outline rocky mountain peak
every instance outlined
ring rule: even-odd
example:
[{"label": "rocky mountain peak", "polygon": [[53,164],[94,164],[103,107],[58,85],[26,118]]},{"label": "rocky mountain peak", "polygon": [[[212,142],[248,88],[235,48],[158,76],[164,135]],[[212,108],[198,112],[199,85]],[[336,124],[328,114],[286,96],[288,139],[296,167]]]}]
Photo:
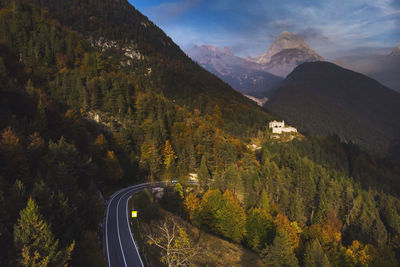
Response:
[{"label": "rocky mountain peak", "polygon": [[270,63],[272,57],[277,54],[287,49],[297,49],[306,53],[322,59],[307,43],[302,37],[293,33],[287,32],[289,31],[284,31],[278,36],[269,48],[267,52],[261,55],[254,60],[260,64],[266,64]]}]

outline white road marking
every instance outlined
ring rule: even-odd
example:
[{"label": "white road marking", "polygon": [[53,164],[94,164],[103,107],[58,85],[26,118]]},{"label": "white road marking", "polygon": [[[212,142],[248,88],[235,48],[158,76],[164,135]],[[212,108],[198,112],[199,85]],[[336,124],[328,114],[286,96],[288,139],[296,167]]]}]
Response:
[{"label": "white road marking", "polygon": [[111,267],[109,252],[108,241],[108,222],[109,212],[109,208],[111,204],[111,203],[115,197],[119,194],[120,191],[122,191],[123,190],[119,190],[119,191],[118,191],[112,195],[112,196],[109,202],[107,207],[106,224],[106,245],[107,255],[109,266],[110,267]]},{"label": "white road marking", "polygon": [[128,217],[128,202],[129,200],[132,196],[128,198],[126,202],[127,209],[126,210],[126,214],[127,226],[128,226],[131,238],[136,250],[140,260],[142,266],[144,267],[144,265],[140,256],[136,243],[133,238],[132,232],[130,228]]},{"label": "white road marking", "polygon": [[[109,267],[111,267],[108,242],[108,224],[109,210],[111,203],[117,195],[124,191],[128,191],[120,197],[117,204],[117,208],[116,212],[117,218],[117,230],[119,241],[120,246],[124,262],[126,267],[127,267],[127,265],[124,253],[122,247],[119,228],[119,216],[118,216],[120,200],[127,194],[131,192],[133,190],[138,189],[143,186],[146,186],[150,183],[141,183],[143,184],[136,185],[126,188],[120,190],[113,194],[109,202],[107,207],[106,222],[106,246],[108,262]],[[144,266],[141,258],[137,248],[136,244],[133,239],[132,234],[130,230],[129,223],[128,225],[130,234],[135,246],[139,258],[141,262],[142,266]],[[127,208],[126,211],[127,213]]]},{"label": "white road marking", "polygon": [[[120,246],[124,262],[125,267],[127,267],[126,259],[124,253],[122,246],[121,238],[120,237],[119,222],[119,218],[118,214],[119,210],[119,205],[122,198],[123,197],[120,197],[117,204],[116,213],[117,221],[116,219],[117,225],[117,232]],[[129,190],[128,191],[129,193]]]}]

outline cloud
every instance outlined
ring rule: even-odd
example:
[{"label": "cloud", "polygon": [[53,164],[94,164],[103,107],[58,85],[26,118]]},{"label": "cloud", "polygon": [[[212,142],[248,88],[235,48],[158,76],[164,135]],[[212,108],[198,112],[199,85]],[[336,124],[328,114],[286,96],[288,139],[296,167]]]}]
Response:
[{"label": "cloud", "polygon": [[[227,46],[232,47],[235,53],[243,56],[247,55],[256,56],[266,51],[271,43],[284,30],[300,34],[321,56],[332,55],[337,51],[349,50],[361,46],[394,46],[400,44],[400,0],[292,0],[253,0],[249,1],[237,0],[215,0],[211,1],[191,0],[152,0],[158,3],[145,12],[183,48],[196,44],[210,44],[220,47]],[[148,6],[151,0],[142,0]]]},{"label": "cloud", "polygon": [[175,19],[177,19],[184,14],[188,12],[199,4],[200,4],[201,0],[182,0],[184,1],[165,2],[150,8],[151,9],[147,10],[148,14],[152,17],[156,19],[158,23],[167,23]]}]

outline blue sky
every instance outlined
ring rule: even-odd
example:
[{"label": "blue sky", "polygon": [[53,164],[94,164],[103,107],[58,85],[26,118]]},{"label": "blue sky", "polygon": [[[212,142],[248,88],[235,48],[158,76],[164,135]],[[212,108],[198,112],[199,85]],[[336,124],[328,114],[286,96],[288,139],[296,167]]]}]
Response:
[{"label": "blue sky", "polygon": [[266,51],[275,37],[285,30],[302,35],[311,46],[324,57],[330,58],[339,56],[347,51],[354,50],[361,51],[385,47],[393,47],[400,44],[400,0],[163,0],[129,0],[137,9],[147,16],[168,34],[182,49],[186,50],[197,44],[211,44],[219,47],[230,46],[236,54],[242,56],[256,56]]}]

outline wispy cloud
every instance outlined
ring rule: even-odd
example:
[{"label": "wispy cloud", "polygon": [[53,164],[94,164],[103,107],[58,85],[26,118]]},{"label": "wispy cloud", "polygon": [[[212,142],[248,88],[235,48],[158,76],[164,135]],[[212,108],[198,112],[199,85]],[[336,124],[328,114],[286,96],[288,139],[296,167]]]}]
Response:
[{"label": "wispy cloud", "polygon": [[[334,55],[336,51],[350,50],[357,47],[374,46],[394,46],[400,44],[400,0],[300,0],[253,0],[249,1],[237,0],[215,0],[211,1],[191,0],[135,0],[140,7],[140,2],[146,3],[145,13],[167,32],[182,48],[186,48],[193,44],[207,43],[221,47],[226,46],[232,47],[236,54],[254,56],[266,51],[275,37],[285,30],[299,34],[305,38],[315,50],[323,56]],[[149,2],[153,3],[149,9]]]},{"label": "wispy cloud", "polygon": [[184,14],[188,12],[202,2],[200,1],[202,0],[181,0],[183,1],[165,2],[161,3],[146,10],[151,17],[156,18],[159,23],[167,23],[178,18]]}]

